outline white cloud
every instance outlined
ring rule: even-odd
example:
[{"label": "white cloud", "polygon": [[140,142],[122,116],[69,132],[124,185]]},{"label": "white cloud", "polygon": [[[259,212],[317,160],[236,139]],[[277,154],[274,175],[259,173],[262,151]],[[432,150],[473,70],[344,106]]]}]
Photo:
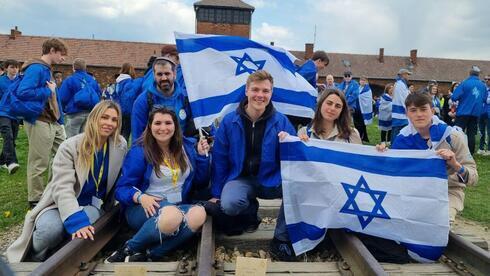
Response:
[{"label": "white cloud", "polygon": [[290,49],[289,45],[291,41],[294,37],[290,30],[287,28],[282,26],[278,26],[272,25],[264,21],[259,28],[254,29],[252,35],[252,39],[259,41],[263,43],[267,43],[274,42],[276,46],[284,47],[285,48]]}]

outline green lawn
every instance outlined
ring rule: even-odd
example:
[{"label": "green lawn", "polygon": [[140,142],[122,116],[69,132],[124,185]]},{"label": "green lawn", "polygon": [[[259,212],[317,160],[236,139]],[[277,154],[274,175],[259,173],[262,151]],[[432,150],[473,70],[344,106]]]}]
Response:
[{"label": "green lawn", "polygon": [[[0,169],[0,187],[3,191],[0,195],[0,232],[9,226],[23,221],[25,213],[28,209],[27,199],[26,176],[27,141],[24,129],[20,128],[19,137],[17,141],[17,151],[21,167],[15,175],[9,175],[5,169]],[[489,202],[490,196],[490,157],[486,157],[476,156],[476,160],[480,179],[477,187],[471,187],[466,190],[466,194],[465,209],[463,213],[463,217],[480,222],[490,226],[490,206]],[[375,144],[380,142],[380,136],[376,123],[369,126],[368,129],[370,140],[370,144]]]}]

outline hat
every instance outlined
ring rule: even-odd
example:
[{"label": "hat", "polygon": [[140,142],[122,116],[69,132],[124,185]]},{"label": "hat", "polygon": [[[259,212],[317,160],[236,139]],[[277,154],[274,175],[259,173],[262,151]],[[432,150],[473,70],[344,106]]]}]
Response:
[{"label": "hat", "polygon": [[438,84],[437,80],[430,80],[428,83],[428,85],[437,85]]},{"label": "hat", "polygon": [[474,64],[471,68],[470,73],[477,74],[479,74],[481,71],[479,67],[475,65]]},{"label": "hat", "polygon": [[398,71],[398,75],[404,74],[406,73],[410,75],[413,73],[411,72],[407,69],[403,68]]},{"label": "hat", "polygon": [[352,76],[352,72],[348,70],[349,71],[345,71],[344,74],[345,75],[343,76],[348,75]]}]

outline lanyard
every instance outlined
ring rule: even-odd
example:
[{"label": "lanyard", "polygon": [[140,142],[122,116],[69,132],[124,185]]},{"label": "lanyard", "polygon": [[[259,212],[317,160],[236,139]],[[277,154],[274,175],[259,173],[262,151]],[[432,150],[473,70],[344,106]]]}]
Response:
[{"label": "lanyard", "polygon": [[179,168],[177,164],[176,165],[175,167],[172,167],[168,159],[166,158],[164,158],[164,162],[166,166],[170,169],[172,175],[172,179],[173,187],[175,188],[177,186],[178,176]]},{"label": "lanyard", "polygon": [[103,154],[102,163],[99,172],[98,178],[96,179],[94,173],[95,175],[95,166],[96,158],[92,157],[93,159],[92,165],[91,167],[92,177],[94,181],[96,188],[96,194],[98,197],[98,192],[100,183],[102,179],[104,171],[104,167],[107,150],[107,143],[105,143],[103,149]]}]

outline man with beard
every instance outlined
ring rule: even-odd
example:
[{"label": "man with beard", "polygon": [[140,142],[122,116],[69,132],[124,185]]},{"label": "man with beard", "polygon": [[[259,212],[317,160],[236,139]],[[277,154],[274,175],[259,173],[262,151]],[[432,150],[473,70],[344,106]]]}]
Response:
[{"label": "man with beard", "polygon": [[137,98],[133,106],[133,111],[131,119],[131,125],[133,141],[137,140],[143,132],[148,121],[148,115],[154,106],[164,106],[174,110],[179,120],[180,125],[186,137],[194,134],[195,130],[187,98],[182,91],[182,88],[175,84],[176,76],[176,65],[171,59],[164,57],[159,57],[154,62],[152,67],[154,80],[153,84],[145,89]]}]

